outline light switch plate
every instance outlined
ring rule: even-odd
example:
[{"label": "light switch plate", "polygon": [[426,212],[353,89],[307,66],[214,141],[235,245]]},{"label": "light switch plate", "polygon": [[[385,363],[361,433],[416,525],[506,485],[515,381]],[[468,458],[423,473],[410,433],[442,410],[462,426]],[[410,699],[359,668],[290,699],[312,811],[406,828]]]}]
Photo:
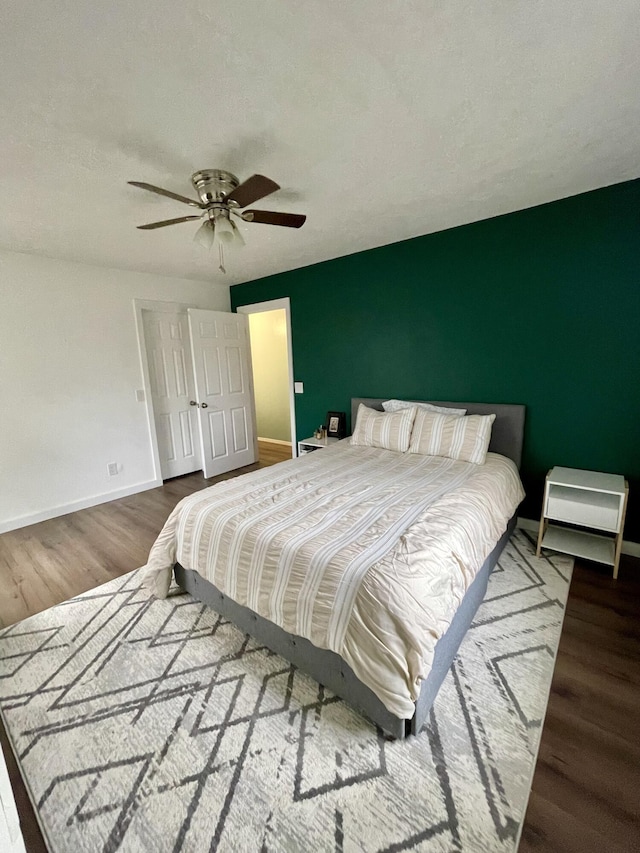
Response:
[{"label": "light switch plate", "polygon": [[303,382],[299,381],[295,381],[297,382],[294,382],[294,391],[296,394],[300,394],[304,393],[304,386]]}]

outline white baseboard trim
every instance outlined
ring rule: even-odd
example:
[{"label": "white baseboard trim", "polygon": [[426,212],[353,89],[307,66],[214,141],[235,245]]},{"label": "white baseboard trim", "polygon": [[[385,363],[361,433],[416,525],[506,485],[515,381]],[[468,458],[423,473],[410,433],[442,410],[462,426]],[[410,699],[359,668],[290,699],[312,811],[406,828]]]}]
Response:
[{"label": "white baseboard trim", "polygon": [[259,441],[276,444],[283,445],[290,447],[292,447],[292,442],[290,441],[280,440],[271,438],[267,438],[258,436],[257,440]]},{"label": "white baseboard trim", "polygon": [[162,486],[163,482],[160,478],[159,480],[152,480],[136,484],[117,490],[108,492],[71,502],[34,513],[0,521],[0,534],[24,527],[104,503],[138,493],[143,491]]},{"label": "white baseboard trim", "polygon": [[[518,517],[517,524],[518,527],[533,533],[538,534],[539,526],[539,520],[529,519],[521,517]],[[632,542],[634,541],[623,540],[622,549],[622,553],[634,557],[640,557],[640,543]]]}]

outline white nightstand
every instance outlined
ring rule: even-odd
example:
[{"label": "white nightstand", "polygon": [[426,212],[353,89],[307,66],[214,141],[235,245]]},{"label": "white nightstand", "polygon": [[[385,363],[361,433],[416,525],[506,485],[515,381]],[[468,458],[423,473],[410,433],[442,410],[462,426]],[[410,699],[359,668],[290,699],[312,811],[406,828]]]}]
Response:
[{"label": "white nightstand", "polygon": [[311,452],[330,446],[338,442],[340,439],[336,438],[326,437],[323,439],[317,439],[314,437],[310,437],[298,442],[298,456],[304,455]]},{"label": "white nightstand", "polygon": [[[613,566],[613,578],[617,579],[628,493],[628,483],[623,476],[561,467],[555,467],[547,474],[536,553],[539,557],[541,548],[547,548]],[[581,528],[604,531],[607,536],[569,527],[549,524],[553,520]]]}]

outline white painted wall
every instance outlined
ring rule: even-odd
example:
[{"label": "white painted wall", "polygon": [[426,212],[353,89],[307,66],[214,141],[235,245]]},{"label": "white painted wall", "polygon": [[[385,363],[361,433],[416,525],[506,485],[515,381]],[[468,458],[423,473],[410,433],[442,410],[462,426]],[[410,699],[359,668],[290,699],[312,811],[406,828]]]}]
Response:
[{"label": "white painted wall", "polygon": [[[198,307],[229,311],[229,287],[225,285],[103,268],[0,250],[0,532],[155,486],[152,452],[144,403],[137,402],[135,393],[142,385],[133,303],[134,298],[188,303]],[[107,462],[118,462],[119,474],[111,478],[107,472]]]}]

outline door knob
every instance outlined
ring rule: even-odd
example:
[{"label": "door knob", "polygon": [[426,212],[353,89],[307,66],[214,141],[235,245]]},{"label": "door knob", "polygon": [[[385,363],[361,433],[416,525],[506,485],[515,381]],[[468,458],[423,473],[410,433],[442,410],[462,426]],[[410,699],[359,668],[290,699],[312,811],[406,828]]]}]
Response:
[{"label": "door knob", "polygon": [[190,404],[189,402],[190,406],[198,406],[198,403],[196,401],[192,400],[191,399]]},{"label": "door knob", "polygon": [[206,403],[202,403],[201,406],[203,408],[208,408],[208,404],[205,402]]}]

